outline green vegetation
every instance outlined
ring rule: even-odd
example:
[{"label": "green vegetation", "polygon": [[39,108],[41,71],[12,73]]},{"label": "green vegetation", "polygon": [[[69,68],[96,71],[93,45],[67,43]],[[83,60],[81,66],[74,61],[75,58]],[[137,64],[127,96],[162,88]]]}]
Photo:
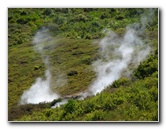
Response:
[{"label": "green vegetation", "polygon": [[[53,77],[52,81],[60,74],[60,70],[66,71],[68,82],[63,87],[59,86],[54,86],[55,82],[52,82],[52,91],[57,91],[64,97],[68,95],[73,95],[85,90],[86,90],[96,76],[92,68],[91,63],[99,57],[98,52],[98,47],[94,42],[99,42],[105,35],[102,31],[106,28],[114,31],[121,36],[124,36],[126,26],[135,22],[139,22],[140,16],[147,14],[149,9],[120,9],[86,8],[78,9],[74,8],[54,9],[45,8],[37,9],[27,9],[29,8],[19,9],[9,8],[8,13],[8,84],[8,104],[9,120],[24,121],[158,121],[158,41],[158,10],[154,8],[154,17],[152,18],[152,22],[147,23],[147,28],[141,36],[144,42],[150,44],[154,51],[152,51],[148,58],[139,65],[134,71],[131,78],[123,77],[117,80],[103,91],[95,96],[89,97],[82,101],[71,99],[66,104],[56,108],[51,108],[51,106],[61,101],[61,99],[55,100],[49,103],[19,105],[21,95],[34,83],[37,77],[44,77],[44,74],[46,67],[42,61],[39,53],[35,52],[32,42],[34,36],[37,31],[43,27],[48,28],[53,38],[51,45],[47,47],[45,52],[49,55],[51,73]],[[56,46],[51,47],[52,44],[56,44]]]}]

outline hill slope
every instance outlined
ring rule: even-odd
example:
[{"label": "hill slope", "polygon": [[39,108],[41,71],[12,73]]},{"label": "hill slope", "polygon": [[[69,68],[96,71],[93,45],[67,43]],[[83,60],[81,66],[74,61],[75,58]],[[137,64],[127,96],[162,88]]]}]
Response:
[{"label": "hill slope", "polygon": [[[92,120],[113,121],[131,120],[138,121],[136,120],[157,121],[158,119],[158,10],[154,9],[150,10],[154,12],[154,16],[152,17],[151,21],[146,24],[146,28],[140,36],[146,44],[150,45],[152,49],[151,53],[147,59],[136,68],[134,68],[132,75],[128,77],[124,76],[112,84],[99,94],[86,98],[82,101],[76,100],[72,98],[64,105],[58,108],[49,108],[54,104],[62,100],[58,100],[48,103],[32,104],[18,105],[20,101],[21,97],[25,90],[29,89],[38,77],[45,78],[44,73],[48,66],[52,74],[51,85],[51,91],[59,94],[63,97],[72,96],[76,96],[81,92],[85,91],[97,76],[92,67],[92,63],[100,57],[98,51],[100,51],[98,44],[106,34],[102,32],[105,29],[111,30],[117,33],[121,38],[125,34],[127,25],[135,23],[140,23],[140,17],[149,13],[148,9],[89,9],[84,9],[9,9],[8,25],[9,53],[8,61],[9,65],[8,84],[8,96],[9,120],[48,121],[67,121],[74,120],[79,121]],[[43,27],[49,30],[49,44],[43,48],[44,56],[42,57],[39,52],[35,51],[33,42],[35,35],[38,31],[43,29]],[[49,64],[46,65],[42,59],[49,55]],[[132,69],[133,65],[129,65]],[[69,80],[66,82],[66,78]]]}]

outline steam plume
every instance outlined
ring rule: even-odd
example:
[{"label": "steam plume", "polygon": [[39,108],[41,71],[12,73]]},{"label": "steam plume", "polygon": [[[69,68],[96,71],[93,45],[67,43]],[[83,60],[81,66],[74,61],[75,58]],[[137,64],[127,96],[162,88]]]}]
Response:
[{"label": "steam plume", "polygon": [[[108,86],[114,81],[120,78],[124,69],[126,70],[127,69],[129,64],[138,65],[140,62],[141,61],[145,59],[150,52],[150,47],[145,45],[141,40],[136,34],[136,32],[133,28],[127,27],[126,30],[127,30],[123,38],[120,38],[117,34],[112,31],[108,31],[107,34],[107,35],[104,39],[103,38],[99,44],[100,48],[99,53],[100,51],[101,58],[93,63],[93,66],[95,71],[97,75],[97,78],[90,87],[89,90],[94,94],[96,94],[100,92]],[[130,71],[126,72],[129,74],[132,72]],[[141,48],[141,52],[140,50]]]},{"label": "steam plume", "polygon": [[35,84],[34,84],[30,87],[31,88],[25,91],[24,92],[21,98],[21,102],[20,102],[21,104],[32,103],[36,104],[40,102],[48,102],[53,100],[59,97],[60,96],[56,94],[51,92],[50,87],[49,88],[50,84],[51,75],[50,73],[47,69],[45,73],[46,79],[46,80],[41,79],[43,78],[37,78]]},{"label": "steam plume", "polygon": [[[89,88],[90,93],[94,94],[95,95],[100,92],[108,86],[114,81],[118,79],[122,76],[122,72],[125,76],[130,76],[132,69],[129,70],[128,65],[132,64],[134,68],[149,55],[151,48],[150,46],[146,45],[138,35],[142,34],[145,29],[148,22],[151,22],[152,19],[154,14],[154,10],[153,9],[149,9],[148,15],[143,14],[140,20],[141,24],[137,23],[135,23],[126,27],[126,32],[124,36],[122,38],[112,31],[107,31],[107,36],[99,42],[100,49],[99,51],[101,58],[93,63],[94,71],[96,72],[97,76],[96,80],[95,80]],[[125,69],[125,74],[124,72]]]},{"label": "steam plume", "polygon": [[59,95],[55,93],[54,93],[50,90],[51,76],[52,78],[51,73],[49,67],[49,57],[44,50],[51,42],[51,36],[49,34],[48,29],[44,28],[43,28],[37,32],[33,40],[34,47],[35,51],[41,54],[42,61],[43,61],[47,69],[45,72],[45,75],[46,79],[38,78],[37,77],[36,81],[28,90],[24,91],[23,95],[22,95],[20,104],[33,103],[46,102],[51,101],[57,98],[59,98]]}]

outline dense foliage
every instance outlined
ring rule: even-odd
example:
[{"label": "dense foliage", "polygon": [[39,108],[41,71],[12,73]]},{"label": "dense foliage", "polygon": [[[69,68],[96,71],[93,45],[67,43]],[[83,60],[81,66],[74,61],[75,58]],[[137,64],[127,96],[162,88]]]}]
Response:
[{"label": "dense foliage", "polygon": [[35,52],[32,43],[33,37],[37,31],[43,27],[49,28],[52,36],[59,45],[56,49],[45,51],[52,56],[50,56],[51,64],[51,68],[53,72],[52,75],[56,75],[58,70],[55,66],[57,66],[67,72],[69,82],[65,86],[55,89],[51,89],[58,91],[63,96],[75,94],[85,90],[96,76],[92,68],[91,63],[98,58],[98,46],[97,46],[91,42],[99,42],[104,36],[103,29],[110,29],[122,36],[125,32],[125,27],[129,24],[136,22],[139,22],[140,16],[148,13],[149,9],[123,9],[83,8],[79,9],[73,8],[51,9],[47,8],[35,9],[27,9],[29,8],[19,9],[9,8],[8,13],[8,50],[9,54],[8,59],[8,98],[9,120],[24,121],[158,121],[158,52],[158,10],[154,9],[154,16],[151,23],[147,23],[147,27],[142,37],[145,43],[149,43],[153,50],[147,59],[141,63],[134,71],[131,78],[123,77],[116,81],[99,94],[88,98],[82,101],[71,99],[66,104],[56,108],[52,108],[50,107],[61,100],[61,99],[48,103],[33,104],[19,105],[20,98],[24,91],[32,85],[37,77],[43,77],[45,69],[46,69],[39,54]]}]

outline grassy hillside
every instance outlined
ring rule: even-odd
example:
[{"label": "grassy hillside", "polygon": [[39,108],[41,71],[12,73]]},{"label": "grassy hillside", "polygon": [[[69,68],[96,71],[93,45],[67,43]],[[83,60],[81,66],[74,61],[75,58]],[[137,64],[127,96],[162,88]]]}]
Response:
[{"label": "grassy hillside", "polygon": [[[109,29],[115,31],[118,35],[123,36],[125,32],[125,27],[129,24],[136,22],[140,22],[140,17],[143,15],[148,14],[149,9],[97,9],[93,8],[77,9],[27,9],[29,8],[19,9],[9,8],[8,13],[8,84],[8,100],[9,120],[27,121],[68,121],[72,120],[79,121],[94,121],[98,120],[107,121],[139,120],[154,121],[158,121],[158,10],[154,8],[154,16],[151,21],[152,22],[147,23],[144,33],[140,35],[143,40],[153,48],[153,50],[147,59],[136,68],[130,78],[123,77],[116,81],[98,95],[87,98],[82,101],[72,99],[66,104],[58,108],[51,108],[52,103],[29,104],[23,105],[19,105],[21,96],[25,90],[29,89],[38,77],[44,77],[44,73],[46,69],[45,65],[42,61],[40,54],[34,51],[34,47],[32,42],[36,32],[44,27],[49,29],[50,34],[52,38],[52,43],[45,49],[45,53],[49,55],[51,74],[53,75],[52,83],[52,91],[56,91],[64,97],[69,95],[73,95],[85,90],[92,82],[96,76],[91,64],[94,61],[99,58],[98,52],[99,48],[97,44],[106,35],[101,32],[105,29]],[[61,75],[61,70],[65,71],[65,73],[69,81],[62,87],[60,83],[58,87],[53,85],[57,84],[54,80]],[[76,71],[77,75],[70,76],[71,71]]]}]

